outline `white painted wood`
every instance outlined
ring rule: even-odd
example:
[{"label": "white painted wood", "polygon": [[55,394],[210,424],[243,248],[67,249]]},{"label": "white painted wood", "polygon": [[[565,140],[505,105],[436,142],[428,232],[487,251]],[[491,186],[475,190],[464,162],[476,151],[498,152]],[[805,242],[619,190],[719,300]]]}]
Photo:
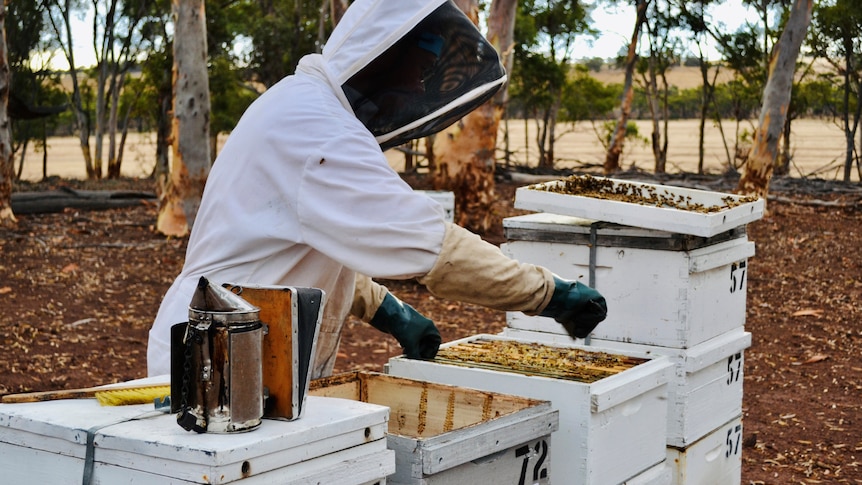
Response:
[{"label": "white painted wood", "polygon": [[[655,239],[663,237],[660,233],[629,228],[624,233],[616,226],[597,230],[598,243],[595,249],[595,287],[608,301],[608,318],[596,327],[590,338],[677,348],[688,348],[744,325],[747,287],[747,259],[754,255],[754,243],[743,236],[689,250],[646,249]],[[504,219],[504,226],[522,229],[536,228],[535,238],[544,240],[509,240],[500,247],[509,256],[520,261],[547,267],[562,277],[589,284],[590,266],[590,246],[588,240],[572,238],[573,243],[549,241],[543,234],[558,233],[557,241],[564,240],[567,234],[582,234],[585,228],[581,219],[543,214],[532,214]],[[519,312],[507,312],[507,324],[510,328],[565,335],[563,327],[550,318],[526,315]],[[604,246],[602,237],[613,238],[614,246]],[[531,237],[528,229],[518,235],[523,238]]]},{"label": "white painted wood", "polygon": [[[744,350],[751,346],[751,334],[740,327],[688,349],[678,349],[593,339],[590,345],[625,353],[637,353],[666,356],[674,365],[675,371],[670,377],[668,387],[668,417],[667,442],[669,446],[684,447],[698,440],[718,427],[741,413],[743,396]],[[508,337],[557,345],[573,345],[572,340],[566,336],[506,328],[501,334]]]},{"label": "white painted wood", "polygon": [[[187,432],[177,424],[175,416],[154,411],[152,405],[102,407],[93,399],[70,400],[20,404],[0,404],[0,469],[16,479],[9,483],[36,483],[26,479],[36,469],[52,478],[43,483],[81,482],[88,430],[95,429],[95,463],[105,469],[122,469],[125,476],[152,475],[182,483],[227,483],[259,475],[303,477],[343,471],[334,463],[357,464],[356,481],[340,482],[361,484],[373,480],[369,470],[386,471],[378,479],[394,472],[394,454],[386,454],[385,435],[389,409],[382,406],[350,400],[315,397],[309,397],[307,414],[293,422],[265,419],[257,429],[245,433],[225,434],[199,434]],[[320,468],[305,464],[319,458]]]},{"label": "white painted wood", "polygon": [[[552,467],[550,471],[551,483],[560,484],[606,485],[621,483],[665,460],[667,383],[673,365],[664,357],[657,357],[635,367],[591,384],[553,378],[453,365],[394,357],[385,365],[388,374],[414,379],[511,394],[551,401],[553,407],[559,411],[559,430],[553,434],[554,447],[551,453]],[[443,347],[481,339],[506,339],[500,336],[482,334],[446,343]]]},{"label": "white painted wood", "polygon": [[[631,226],[706,237],[712,236],[763,217],[764,203],[762,199],[712,213],[703,213],[666,207],[647,206],[634,203],[563,194],[534,189],[529,186],[516,189],[514,208],[580,217]],[[689,198],[690,203],[698,203],[708,206],[724,206],[723,198],[730,198],[737,202],[742,198],[738,195],[622,180],[608,179],[616,186],[624,184],[632,188],[638,195],[645,194],[651,189],[674,198]],[[560,180],[536,185],[540,187],[548,187],[562,185]]]},{"label": "white painted wood", "polygon": [[720,485],[737,484],[741,483],[742,445],[743,428],[741,415],[722,425],[696,442],[685,448],[667,447],[667,463],[671,465],[673,470],[672,479],[672,485]]},{"label": "white painted wood", "polygon": [[[390,418],[387,438],[389,448],[396,451],[396,473],[389,477],[390,484],[419,485],[442,483],[518,483],[525,463],[531,462],[529,479],[536,470],[537,483],[547,483],[548,458],[550,435],[559,428],[559,411],[552,409],[551,402],[371,372],[352,372],[312,381],[310,394],[347,397],[390,407]],[[474,482],[473,476],[485,476],[486,482]],[[546,470],[543,478],[539,477],[541,470]]]},{"label": "white painted wood", "polygon": [[[179,485],[237,483],[244,485],[302,485],[335,484],[371,485],[384,484],[386,475],[394,471],[394,451],[368,443],[351,448],[259,474],[254,474],[237,481],[223,481],[224,477],[217,475],[201,475],[195,480],[185,480],[137,469],[131,469],[111,464],[97,463],[93,485],[139,484],[144,485],[162,484]],[[80,476],[68,484],[80,484]]]},{"label": "white painted wood", "polygon": [[[389,446],[396,452],[396,473],[388,477],[389,483],[395,485],[424,485],[509,484],[528,483],[532,485],[547,485],[551,483],[551,465],[550,461],[551,435],[545,435],[501,450],[495,453],[461,463],[442,472],[430,474],[422,474],[421,463],[432,462],[434,457],[419,457],[422,453],[422,448],[409,448],[410,443],[405,441],[396,443],[391,440]],[[487,448],[492,443],[476,443],[477,447]],[[407,469],[410,473],[399,473]]]},{"label": "white painted wood", "polygon": [[672,469],[665,461],[625,481],[622,485],[670,485],[672,481]]}]

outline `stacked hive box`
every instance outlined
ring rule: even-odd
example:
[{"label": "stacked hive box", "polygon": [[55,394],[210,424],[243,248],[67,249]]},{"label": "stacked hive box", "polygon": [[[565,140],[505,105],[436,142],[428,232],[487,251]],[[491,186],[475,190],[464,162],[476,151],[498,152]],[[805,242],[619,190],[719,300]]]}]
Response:
[{"label": "stacked hive box", "polygon": [[374,404],[310,396],[307,401],[308,409],[302,418],[291,422],[266,419],[253,431],[233,434],[189,433],[177,425],[176,416],[152,410],[154,405],[102,406],[93,398],[17,404],[0,404],[0,467],[3,471],[3,483],[17,484],[32,483],[160,483],[183,484],[235,483],[252,484],[296,484],[321,483],[364,485],[385,484],[387,476],[395,472],[395,453],[387,448],[386,433],[390,409]]},{"label": "stacked hive box", "polygon": [[310,395],[361,401],[389,407],[391,418],[387,433],[388,448],[396,452],[396,472],[386,480],[391,485],[469,484],[483,483],[530,483],[540,485],[549,483],[551,435],[558,427],[558,411],[551,409],[551,402],[396,377],[370,372],[354,372],[311,381]]},{"label": "stacked hive box", "polygon": [[608,353],[597,348],[558,346],[496,335],[476,335],[444,344],[434,360],[413,360],[398,356],[389,360],[385,368],[390,375],[493,392],[519,395],[550,402],[559,412],[559,428],[553,435],[553,447],[531,450],[540,453],[532,462],[523,462],[530,472],[520,477],[531,481],[502,481],[489,475],[487,479],[468,483],[538,483],[535,466],[550,460],[550,484],[605,485],[609,484],[654,485],[670,483],[670,470],[665,466],[666,404],[668,382],[674,366],[666,356],[648,357],[623,351]]},{"label": "stacked hive box", "polygon": [[[545,212],[505,219],[504,225],[507,241],[502,250],[515,259],[548,267],[564,278],[579,280],[596,288],[607,298],[609,317],[596,328],[587,344],[615,350],[665,356],[673,362],[675,371],[668,385],[667,456],[674,484],[739,483],[741,472],[741,434],[743,350],[750,346],[751,335],[744,331],[747,259],[754,255],[754,244],[746,238],[745,224],[762,217],[763,201],[743,199],[725,194],[601,179],[632,194],[681,202],[689,208],[727,206],[711,212],[659,205],[640,205],[629,202],[577,196],[547,190],[560,182],[518,189],[515,207]],[[562,327],[550,319],[509,313],[505,336],[559,344],[572,344]]]}]

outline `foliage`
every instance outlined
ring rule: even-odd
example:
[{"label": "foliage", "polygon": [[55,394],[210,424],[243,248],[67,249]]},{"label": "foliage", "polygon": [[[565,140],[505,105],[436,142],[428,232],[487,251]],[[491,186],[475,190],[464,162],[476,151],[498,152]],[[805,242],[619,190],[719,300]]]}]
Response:
[{"label": "foliage", "polygon": [[520,105],[524,114],[535,117],[539,126],[536,139],[540,155],[540,166],[553,167],[553,145],[555,140],[554,131],[564,92],[569,89],[567,75],[571,65],[571,49],[577,35],[591,32],[587,23],[587,12],[581,4],[574,0],[529,0],[519,3],[515,29],[515,43],[512,81],[510,85],[510,95]]},{"label": "foliage", "polygon": [[587,67],[583,65],[576,65],[569,76],[569,80],[564,87],[559,117],[561,121],[567,121],[572,122],[605,118],[615,108],[622,91],[622,86],[617,84],[604,84],[598,81],[588,73]]},{"label": "foliage", "polygon": [[[47,34],[47,24],[43,10],[34,2],[10,2],[7,7],[5,29],[6,27],[7,53],[11,77],[10,94],[15,102],[34,110],[47,106],[62,107],[66,100],[65,93],[61,90],[58,75],[48,70],[34,54],[50,50],[56,45]],[[11,128],[13,147],[13,153],[24,150],[31,141],[35,141],[37,148],[44,149],[44,140],[56,128],[58,121],[56,116],[31,119],[11,119]],[[24,161],[22,156],[19,161]]]},{"label": "foliage", "polygon": [[[206,2],[210,81],[212,94],[211,134],[228,132],[256,94],[292,72],[302,54],[318,51],[332,26],[327,4],[297,0],[232,0],[228,2]],[[568,0],[528,0],[520,3],[516,21],[513,70],[510,74],[508,116],[534,118],[542,127],[536,138],[542,152],[553,157],[554,125],[558,120],[569,122],[603,119],[618,105],[619,86],[603,86],[587,75],[607,67],[604,60],[579,51],[583,66],[577,68],[572,61],[573,40],[596,34],[588,9],[598,5]],[[725,0],[661,0],[649,15],[655,39],[671,40],[694,37],[699,44],[708,37],[715,41],[722,56],[721,69],[736,73],[733,80],[716,85],[708,116],[750,124],[758,115],[766,74],[765,62],[786,15],[786,0],[747,1],[761,16],[761,23],[744,25],[732,33],[706,15],[709,9]],[[852,0],[832,0],[817,4],[808,41],[810,53],[834,64],[832,72],[796,83],[791,109],[793,116],[844,116],[857,112],[862,85],[860,69],[860,16],[861,4]],[[142,50],[125,82],[120,100],[121,114],[129,110],[130,125],[146,131],[158,126],[168,114],[160,104],[170,92],[171,38],[170,2],[166,0],[120,2],[120,25],[133,17],[133,7],[147,6],[144,18],[132,41]],[[53,0],[31,2],[8,2],[7,38],[15,92],[25,92],[36,106],[58,104],[57,76],[34,64],[33,52],[48,52],[61,45],[47,22],[47,8],[67,5]],[[641,48],[641,72],[661,72],[679,65],[698,65],[704,61],[679,50],[675,44],[655,45],[652,54],[644,43]],[[701,117],[702,88],[680,89],[670,85],[665,93],[668,119]],[[71,134],[75,117],[68,111],[43,123],[16,122],[13,128],[19,145],[25,136],[40,138],[44,128],[47,134]],[[643,84],[636,88],[632,118],[648,118],[651,113]],[[93,118],[98,94],[89,84],[82,87],[83,106]],[[70,2],[73,17],[91,6],[90,1],[78,0]],[[630,1],[606,1],[627,7]],[[480,2],[480,8],[487,12],[490,2]],[[841,75],[848,74],[846,89]]]},{"label": "foliage", "polygon": [[257,96],[256,92],[245,87],[238,70],[234,69],[229,59],[222,57],[211,59],[209,73],[210,92],[217,94],[211,97],[211,117],[210,124],[211,136],[231,131],[243,113]]},{"label": "foliage", "polygon": [[[626,124],[626,128],[624,138],[629,142],[640,143],[645,145],[649,143],[649,140],[641,133],[636,122],[630,120]],[[609,120],[602,123],[601,132],[601,138],[603,146],[607,148],[610,145],[611,139],[616,128],[616,121],[613,120]]]},{"label": "foliage", "polygon": [[[858,168],[859,161],[855,142],[859,124],[862,120],[862,106],[859,101],[862,96],[862,6],[858,1],[842,0],[836,0],[816,5],[812,15],[812,25],[808,39],[808,43],[814,54],[826,61],[835,75],[829,79],[834,80],[834,85],[841,87],[836,89],[835,104],[838,108],[836,113],[841,116],[848,145],[844,162],[844,181],[849,180],[854,157]],[[825,98],[821,95],[814,98],[819,100]],[[841,90],[841,95],[837,97],[837,89]]]},{"label": "foliage", "polygon": [[247,69],[254,79],[268,87],[294,71],[299,60],[303,55],[320,50],[322,46],[321,32],[327,35],[331,28],[328,16],[321,18],[320,3],[297,0],[275,0],[264,2],[246,0],[236,3],[236,19],[245,39],[250,41],[251,48],[247,55]]}]

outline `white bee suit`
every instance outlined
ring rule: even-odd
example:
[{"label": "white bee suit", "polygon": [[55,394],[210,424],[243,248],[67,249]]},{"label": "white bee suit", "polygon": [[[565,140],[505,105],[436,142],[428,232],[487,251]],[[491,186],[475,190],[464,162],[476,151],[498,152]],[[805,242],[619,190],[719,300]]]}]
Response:
[{"label": "white bee suit", "polygon": [[[200,276],[216,284],[277,285],[321,288],[327,296],[311,377],[331,374],[343,324],[352,307],[356,273],[389,279],[426,278],[430,290],[443,296],[458,297],[458,288],[447,288],[446,281],[475,287],[474,274],[462,281],[448,276],[440,255],[447,237],[449,247],[462,239],[493,253],[503,267],[517,271],[524,287],[502,299],[492,295],[492,306],[509,305],[535,312],[549,301],[553,283],[549,271],[509,261],[495,247],[444,221],[444,212],[437,202],[412,190],[388,164],[380,145],[392,135],[375,135],[357,117],[342,88],[346,80],[386,50],[446,0],[358,0],[349,7],[321,53],[304,56],[295,73],[270,88],[250,106],[229,137],[212,168],[191,233],[183,270],[166,294],[148,338],[148,374],[170,374],[170,326],[188,320],[188,307]],[[460,260],[472,259],[464,253]]]}]

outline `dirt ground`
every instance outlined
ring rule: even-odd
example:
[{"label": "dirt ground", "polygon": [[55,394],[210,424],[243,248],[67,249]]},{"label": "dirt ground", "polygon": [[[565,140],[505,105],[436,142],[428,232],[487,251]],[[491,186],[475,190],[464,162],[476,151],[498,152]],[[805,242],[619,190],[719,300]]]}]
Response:
[{"label": "dirt ground", "polygon": [[[805,186],[791,180],[775,180],[766,218],[748,225],[748,238],[755,242],[757,255],[749,261],[746,329],[753,334],[753,345],[745,351],[743,419],[743,484],[771,484],[862,483],[862,303],[862,261],[859,254],[862,231],[862,189],[857,185],[812,182]],[[67,210],[61,213],[20,215],[17,229],[0,229],[0,394],[34,390],[67,389],[122,381],[145,376],[146,334],[163,294],[182,265],[186,240],[161,237],[153,231],[156,208],[151,202],[132,207],[99,211]],[[436,299],[413,282],[385,282],[395,294],[435,320],[445,341],[482,333],[497,333],[505,326],[505,314],[470,305]],[[397,343],[362,322],[349,321],[335,370],[379,369],[389,357],[400,353]],[[92,186],[76,181],[53,180],[46,183],[17,186],[16,191],[41,190],[66,185],[82,188],[152,190],[149,181],[131,179]],[[495,215],[500,218],[519,213],[511,207],[515,184],[501,181]],[[485,237],[496,244],[502,241],[502,226]],[[718,190],[732,181],[698,180]],[[428,188],[421,177],[410,179],[415,188]]]}]

